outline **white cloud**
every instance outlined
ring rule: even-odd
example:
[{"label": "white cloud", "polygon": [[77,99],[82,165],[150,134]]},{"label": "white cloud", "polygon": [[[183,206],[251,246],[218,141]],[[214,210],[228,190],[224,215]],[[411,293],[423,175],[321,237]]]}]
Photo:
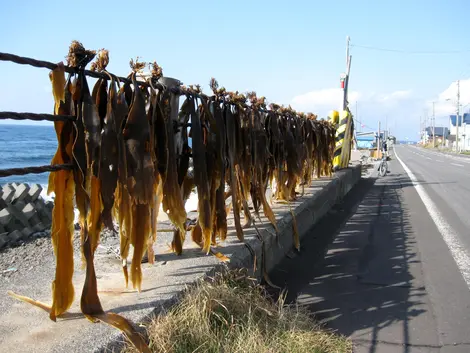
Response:
[{"label": "white cloud", "polygon": [[[453,82],[441,92],[431,98],[421,97],[411,90],[402,89],[390,92],[359,91],[350,91],[348,96],[351,111],[355,115],[357,101],[358,113],[355,118],[365,125],[363,130],[376,130],[380,120],[382,128],[387,124],[392,133],[401,139],[406,137],[413,141],[419,139],[420,122],[426,118],[427,127],[431,125],[432,105],[433,100],[435,107],[436,126],[449,126],[449,114],[456,114],[457,84]],[[312,112],[322,117],[326,117],[331,110],[339,110],[342,99],[342,91],[338,88],[330,88],[305,93],[291,98],[291,104],[296,110],[307,112]],[[460,95],[461,113],[470,112],[470,79],[460,80]]]},{"label": "white cloud", "polygon": [[[291,102],[292,106],[299,111],[310,111],[321,116],[327,115],[330,110],[339,110],[341,106],[343,91],[338,88],[329,88],[310,92],[294,97]],[[350,105],[350,109],[353,110],[355,102],[359,101],[361,106],[368,106],[381,104],[387,108],[391,108],[395,106],[400,102],[414,98],[410,90],[401,90],[384,94],[380,94],[373,92],[362,93],[364,92],[350,91],[348,94],[348,98]]]},{"label": "white cloud", "polygon": [[[312,112],[321,116],[327,115],[330,110],[338,110],[341,105],[342,99],[342,90],[338,88],[331,88],[308,92],[293,98],[291,103],[293,108],[300,111]],[[357,100],[360,96],[358,92],[352,91],[349,94],[349,101],[353,102]]]},{"label": "white cloud", "polygon": [[[350,91],[348,95],[349,104],[353,115],[356,115],[356,101],[358,106],[358,113],[355,120],[360,120],[364,127],[360,130],[365,131],[376,130],[378,121],[381,121],[382,129],[387,125],[392,132],[402,136],[406,135],[413,138],[418,134],[419,118],[419,110],[423,108],[423,101],[419,99],[409,90],[399,90],[386,93]],[[342,102],[342,89],[332,88],[308,92],[295,97],[291,100],[291,104],[295,110],[315,113],[321,117],[326,117],[331,110],[339,110]]]},{"label": "white cloud", "polygon": [[[330,110],[340,110],[342,99],[342,89],[331,88],[313,91],[297,96],[292,99],[291,103],[294,108],[301,111],[310,111],[321,116],[327,115]],[[380,94],[373,92],[364,92],[351,91],[347,94],[350,105],[350,109],[354,112],[355,101],[363,108],[369,109],[372,108],[382,110],[387,109],[394,109],[404,101],[410,100],[414,99],[412,92],[408,90],[403,90]]]},{"label": "white cloud", "polygon": [[[425,104],[427,110],[430,116],[432,113],[432,103],[434,100],[434,108],[436,117],[447,117],[452,114],[456,114],[457,104],[457,82],[455,81],[448,86],[444,91],[439,94],[435,98],[427,100]],[[469,111],[470,103],[470,78],[465,80],[460,80],[460,105],[461,103],[460,111],[461,113]]]},{"label": "white cloud", "polygon": [[379,101],[386,102],[390,102],[395,103],[395,101],[410,98],[412,94],[413,93],[409,90],[403,90],[399,91],[396,91],[389,94],[383,94],[379,96]]}]

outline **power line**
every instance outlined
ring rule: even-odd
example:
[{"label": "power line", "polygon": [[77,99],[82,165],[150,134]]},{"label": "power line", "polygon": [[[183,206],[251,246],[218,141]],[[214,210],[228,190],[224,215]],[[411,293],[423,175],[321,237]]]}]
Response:
[{"label": "power line", "polygon": [[357,119],[353,117],[353,120],[357,123],[361,125],[363,127],[365,127],[373,131],[376,129],[372,128],[369,126],[363,123]]},{"label": "power line", "polygon": [[371,46],[367,46],[354,44],[350,44],[351,47],[353,47],[365,49],[378,51],[393,52],[407,54],[457,54],[466,53],[470,52],[470,49],[466,50],[461,50],[439,51],[415,51],[396,49],[387,48],[383,48]]}]

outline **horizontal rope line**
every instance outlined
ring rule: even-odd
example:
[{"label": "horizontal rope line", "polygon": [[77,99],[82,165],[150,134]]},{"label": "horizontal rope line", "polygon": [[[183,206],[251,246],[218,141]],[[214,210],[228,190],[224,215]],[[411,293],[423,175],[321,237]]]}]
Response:
[{"label": "horizontal rope line", "polygon": [[[58,67],[57,63],[50,62],[16,55],[7,53],[0,52],[0,61],[7,61],[22,65],[28,65],[39,68],[46,68],[52,70],[56,69]],[[176,87],[168,88],[160,83],[155,83],[155,87],[161,90],[164,89],[169,89],[172,93],[180,95],[187,95],[201,99],[208,100],[212,98],[202,93],[197,93],[190,90],[184,89],[181,87]],[[106,73],[87,70],[84,70],[85,75],[95,78],[100,78],[109,79],[109,77]],[[255,111],[267,113],[274,113],[279,116],[286,118],[292,117],[292,115],[288,113],[274,112],[276,111],[257,108]],[[111,76],[120,81],[132,84],[132,80],[125,77],[120,77],[109,72]],[[78,73],[77,68],[64,65],[64,70],[69,73]],[[138,85],[149,87],[149,83],[142,81],[137,81]],[[253,109],[252,107],[242,103],[243,108],[248,109]],[[235,103],[228,101],[227,104],[235,105]],[[182,81],[177,80],[180,85]],[[318,124],[320,122],[314,122]]]},{"label": "horizontal rope line", "polygon": [[38,174],[46,172],[54,172],[62,170],[72,170],[75,166],[72,164],[58,164],[56,165],[49,165],[33,167],[18,168],[4,169],[0,169],[0,178],[5,177],[13,176],[15,175]]},{"label": "horizontal rope line", "polygon": [[22,113],[18,112],[2,111],[0,113],[0,119],[26,120],[41,121],[75,121],[77,117],[70,115],[64,115],[42,114],[24,112]]}]

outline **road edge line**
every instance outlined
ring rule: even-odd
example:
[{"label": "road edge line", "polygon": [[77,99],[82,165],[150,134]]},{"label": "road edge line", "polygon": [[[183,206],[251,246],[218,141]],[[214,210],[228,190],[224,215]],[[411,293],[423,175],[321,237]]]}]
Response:
[{"label": "road edge line", "polygon": [[453,258],[468,288],[470,289],[470,257],[466,252],[461,242],[459,237],[442,215],[435,204],[425,190],[423,186],[419,184],[418,180],[414,174],[399,157],[395,148],[394,153],[397,159],[411,180],[413,185],[442,237],[450,251]]}]

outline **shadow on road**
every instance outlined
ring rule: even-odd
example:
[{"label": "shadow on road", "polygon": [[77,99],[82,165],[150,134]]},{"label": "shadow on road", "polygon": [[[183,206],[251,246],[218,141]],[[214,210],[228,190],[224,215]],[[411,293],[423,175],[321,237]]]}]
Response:
[{"label": "shadow on road", "polygon": [[398,175],[389,174],[384,179],[362,179],[346,198],[342,204],[337,206],[311,230],[301,243],[301,253],[292,259],[286,258],[271,274],[272,281],[288,290],[287,301],[306,305],[319,321],[342,334],[353,338],[356,344],[364,343],[363,351],[376,352],[378,341],[395,346],[393,351],[407,353],[414,342],[410,339],[410,322],[427,311],[422,297],[426,295],[422,282],[420,262],[410,224],[409,210],[402,204],[402,189],[413,184]]}]

